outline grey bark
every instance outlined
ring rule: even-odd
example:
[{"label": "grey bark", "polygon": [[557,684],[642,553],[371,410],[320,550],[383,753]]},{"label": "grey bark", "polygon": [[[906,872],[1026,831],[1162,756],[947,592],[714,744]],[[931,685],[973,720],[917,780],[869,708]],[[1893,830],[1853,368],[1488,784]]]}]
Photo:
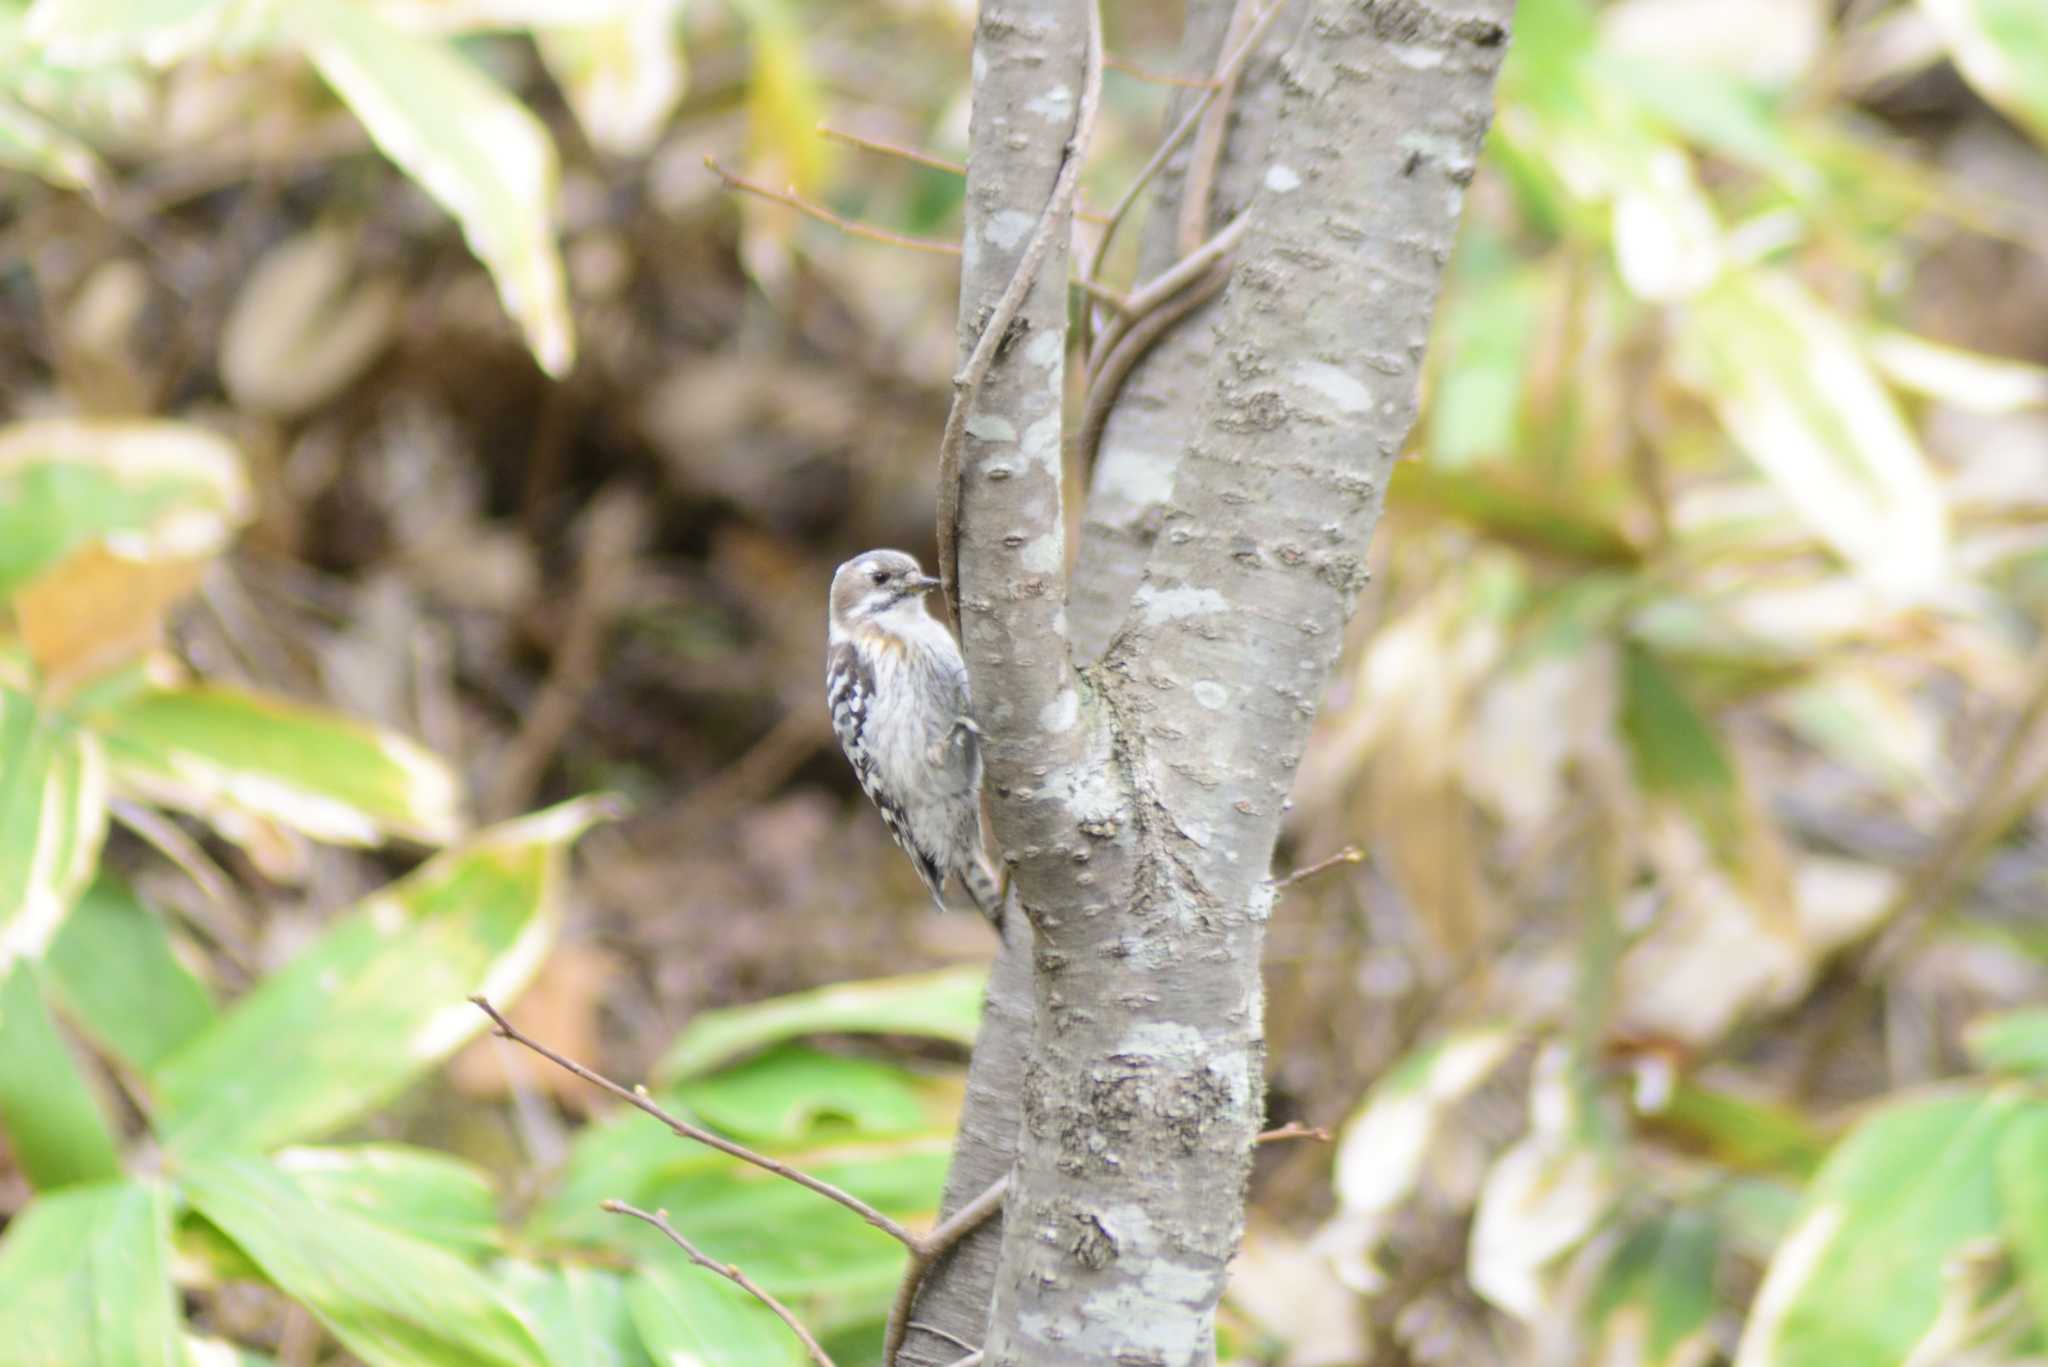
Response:
[{"label": "grey bark", "polygon": [[[1103,433],[1090,480],[1071,592],[1074,648],[1080,662],[1098,661],[1123,617],[1149,555],[1181,455],[1194,430],[1221,305],[1220,298],[1200,308],[1155,345],[1125,383]],[[1228,109],[1228,129],[1212,192],[1206,231],[1214,232],[1249,207],[1265,162],[1280,92],[1277,76],[1279,57],[1299,32],[1306,0],[1276,0],[1294,12],[1280,15],[1243,71]],[[1145,223],[1138,268],[1139,280],[1151,279],[1172,266],[1183,252],[1179,223],[1189,151],[1184,150],[1164,170]],[[1192,74],[1214,71],[1229,29],[1236,0],[1190,0],[1177,72]],[[1165,125],[1172,128],[1194,102],[1195,92],[1186,91],[1173,101]]]},{"label": "grey bark", "polygon": [[[988,742],[991,806],[1021,906],[1033,923],[1030,1042],[1007,1001],[1019,965],[1001,965],[973,1083],[1022,1100],[1011,1190],[982,1331],[968,1293],[986,1249],[953,1260],[961,1275],[933,1278],[912,1319],[929,1322],[950,1296],[968,1310],[942,1327],[985,1346],[988,1363],[1202,1363],[1213,1357],[1213,1312],[1242,1229],[1244,1183],[1262,1108],[1260,945],[1273,894],[1266,875],[1292,777],[1357,593],[1390,466],[1412,422],[1429,316],[1485,128],[1513,0],[1316,0],[1277,75],[1278,112],[1239,266],[1218,308],[1197,418],[1155,486],[1157,535],[1127,596],[1090,568],[1091,611],[1124,614],[1101,662],[1077,672],[1070,663],[1064,607],[1057,454],[1064,253],[1049,261],[973,415],[961,479],[959,551],[963,641]],[[989,2],[978,31],[961,354],[1009,270],[1056,171],[1080,76],[1084,8],[1075,0]],[[971,1104],[958,1161],[1001,1165],[1002,1108]],[[951,1362],[958,1353],[923,1335],[906,1361]],[[1022,1071],[1021,1084],[993,1079],[982,1052]],[[1128,538],[1099,564],[1128,564],[1144,546]],[[956,1173],[953,1205],[986,1184]]]},{"label": "grey bark", "polygon": [[[969,1074],[967,1100],[941,1210],[950,1215],[1013,1166],[1024,1058],[1031,1038],[1031,928],[1018,908],[1070,895],[1071,886],[1040,838],[1048,815],[1062,812],[1059,795],[1033,796],[1054,765],[1068,770],[1086,750],[1077,680],[1069,660],[1063,578],[1066,556],[1060,474],[1070,223],[1063,214],[1025,302],[967,412],[957,505],[958,618],[981,726],[993,828],[1016,890]],[[964,365],[1023,257],[1067,154],[1086,81],[1089,0],[990,0],[982,5],[973,48],[973,93],[958,349]],[[985,1335],[1002,1225],[998,1219],[969,1236],[929,1273],[915,1301],[898,1363],[937,1367],[961,1356],[949,1337],[979,1343]]]}]

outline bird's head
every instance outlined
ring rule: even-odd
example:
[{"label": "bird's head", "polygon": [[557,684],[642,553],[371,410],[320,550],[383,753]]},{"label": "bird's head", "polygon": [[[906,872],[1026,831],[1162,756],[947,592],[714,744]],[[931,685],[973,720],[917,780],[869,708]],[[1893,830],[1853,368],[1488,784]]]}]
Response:
[{"label": "bird's head", "polygon": [[834,574],[830,595],[830,623],[835,632],[849,631],[904,604],[913,603],[941,584],[938,579],[924,574],[918,560],[903,552],[884,549],[866,552],[843,563]]}]

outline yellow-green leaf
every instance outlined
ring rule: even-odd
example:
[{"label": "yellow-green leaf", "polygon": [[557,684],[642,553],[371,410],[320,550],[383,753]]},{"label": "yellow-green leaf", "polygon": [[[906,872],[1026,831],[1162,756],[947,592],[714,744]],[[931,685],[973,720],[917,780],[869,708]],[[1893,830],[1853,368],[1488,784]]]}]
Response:
[{"label": "yellow-green leaf", "polygon": [[1934,590],[1950,572],[1945,504],[1925,455],[1848,329],[1790,278],[1759,270],[1732,271],[1692,301],[1684,320],[1681,342],[1686,370],[1737,443],[1812,529],[1873,584],[1910,594]]},{"label": "yellow-green leaf", "polygon": [[655,1070],[664,1083],[700,1074],[740,1055],[789,1038],[818,1033],[871,1033],[920,1035],[971,1046],[978,1030],[986,970],[975,967],[840,984],[750,1005],[700,1013],[676,1039]]},{"label": "yellow-green leaf", "polygon": [[560,924],[560,882],[569,844],[609,809],[599,800],[583,799],[487,830],[364,901],[284,969],[265,980],[207,1031],[164,1060],[149,1077],[158,1098],[158,1133],[166,1145],[186,1154],[227,1149],[255,1151],[332,1132],[382,1104],[479,1032],[487,1020],[466,998],[479,992],[504,1005],[518,994],[536,971]]},{"label": "yellow-green leaf", "polygon": [[4,1129],[14,1158],[24,1175],[38,1187],[49,1188],[116,1177],[121,1172],[115,1144],[97,1100],[59,1034],[44,1001],[40,981],[31,964],[19,962],[0,984],[0,1129]]},{"label": "yellow-green leaf", "polygon": [[118,695],[86,714],[86,724],[104,740],[115,786],[153,802],[202,816],[232,840],[242,838],[253,819],[270,819],[322,841],[368,845],[394,834],[433,845],[453,839],[462,829],[458,780],[443,760],[401,736],[332,712],[226,687],[198,685],[183,687],[152,686]]},{"label": "yellow-green leaf", "polygon": [[0,969],[21,957],[39,958],[96,869],[106,830],[108,785],[105,761],[97,738],[41,711],[28,695],[0,685]]},{"label": "yellow-green leaf", "polygon": [[1597,1328],[1601,1362],[1638,1364],[1642,1367],[1695,1367],[1712,1356],[1707,1326],[1715,1308],[1715,1271],[1719,1238],[1711,1221],[1696,1212],[1680,1211],[1646,1221],[1629,1234],[1603,1271],[1589,1308]]},{"label": "yellow-green leaf", "polygon": [[169,1272],[170,1198],[162,1184],[151,1179],[72,1188],[36,1199],[13,1219],[0,1242],[0,1340],[7,1363],[20,1367],[185,1367],[179,1319]]},{"label": "yellow-green leaf", "polygon": [[730,1282],[695,1266],[644,1266],[628,1285],[627,1298],[631,1316],[649,1353],[659,1362],[691,1364],[695,1367],[798,1367],[808,1360],[799,1342],[772,1313]]},{"label": "yellow-green leaf", "polygon": [[435,1151],[394,1144],[366,1144],[337,1147],[292,1147],[274,1154],[274,1163],[310,1199],[328,1208],[347,1208],[394,1229],[467,1256],[492,1253],[500,1246],[496,1192],[486,1174],[459,1159]]},{"label": "yellow-green leaf", "polygon": [[1813,1182],[1799,1220],[1773,1256],[1741,1341],[1736,1367],[1840,1367],[1841,1363],[1903,1363],[1937,1324],[1951,1259],[2000,1230],[1996,1156],[2014,1121],[2037,1104],[2010,1089],[1894,1103],[1872,1114],[1837,1147]]},{"label": "yellow-green leaf", "polygon": [[535,37],[541,56],[593,145],[616,157],[645,156],[653,147],[684,92],[686,76],[678,23],[681,0],[648,0],[620,16],[540,30]]},{"label": "yellow-green leaf", "polygon": [[207,558],[220,552],[250,514],[250,497],[238,452],[228,442],[200,428],[183,423],[48,418],[0,428],[0,595],[12,594],[95,541],[119,559],[145,565]]},{"label": "yellow-green leaf", "polygon": [[492,1269],[505,1296],[522,1309],[555,1367],[653,1367],[629,1315],[623,1279],[612,1271],[565,1262],[546,1266],[506,1259]]},{"label": "yellow-green leaf", "polygon": [[98,66],[137,56],[155,65],[166,65],[207,45],[220,45],[226,36],[262,22],[274,0],[35,0],[24,21],[25,33],[54,64],[77,67]]},{"label": "yellow-green leaf", "polygon": [[129,1064],[145,1070],[208,1027],[216,1016],[206,987],[177,959],[162,919],[122,882],[103,873],[78,901],[49,948],[45,961],[45,976],[67,1018],[102,1047]]},{"label": "yellow-green leaf", "polygon": [[1921,0],[1921,8],[1933,21],[1965,77],[1987,99],[2028,129],[2039,142],[2048,146],[2048,10],[2036,0]]},{"label": "yellow-green leaf", "polygon": [[177,1167],[178,1180],[194,1207],[241,1249],[285,1293],[311,1311],[346,1348],[375,1367],[541,1367],[547,1361],[530,1330],[480,1271],[445,1249],[389,1227],[346,1206],[320,1200],[266,1160],[248,1155],[189,1158]]},{"label": "yellow-green leaf", "polygon": [[38,115],[11,102],[0,100],[0,164],[33,173],[51,184],[74,190],[85,190],[101,184],[105,173],[89,147]]},{"label": "yellow-green leaf", "polygon": [[491,271],[506,309],[523,331],[529,348],[545,372],[558,377],[570,370],[575,346],[562,265],[551,225],[557,199],[558,161],[550,136],[534,116],[445,42],[416,36],[389,25],[364,6],[339,0],[291,0],[288,29],[335,92],[351,107],[383,152],[457,218],[474,253]]}]

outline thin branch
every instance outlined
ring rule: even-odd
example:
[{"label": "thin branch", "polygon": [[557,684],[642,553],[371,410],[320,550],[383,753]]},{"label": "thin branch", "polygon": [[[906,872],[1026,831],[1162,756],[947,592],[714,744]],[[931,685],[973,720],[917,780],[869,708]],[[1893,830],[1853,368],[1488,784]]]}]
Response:
[{"label": "thin branch", "polygon": [[1218,295],[1229,281],[1229,271],[1214,268],[1205,279],[1163,307],[1159,307],[1127,326],[1119,324],[1104,334],[1098,347],[1101,363],[1091,367],[1075,437],[1078,468],[1084,476],[1092,471],[1097,446],[1124,383],[1139,361],[1167,331]]},{"label": "thin branch", "polygon": [[[1209,234],[1213,188],[1222,157],[1242,65],[1216,80],[1217,93],[1193,135],[1181,191],[1174,242],[1177,254],[1192,252]],[[1235,0],[1222,45],[1227,50],[1238,46],[1253,24],[1258,0]],[[1273,0],[1276,11],[1284,0]]]},{"label": "thin branch", "polygon": [[[1128,375],[1163,334],[1218,293],[1227,283],[1230,273],[1219,264],[1250,227],[1250,214],[1241,214],[1226,227],[1126,298],[1126,312],[1106,329],[1089,351],[1089,374],[1075,448],[1081,471],[1091,471],[1099,438]],[[1192,281],[1195,285],[1177,300],[1173,297]]]},{"label": "thin branch", "polygon": [[[836,128],[821,122],[817,127],[817,133],[827,139],[879,154],[894,157],[949,174],[965,176],[967,167],[962,163],[902,145]],[[1076,218],[1096,224],[1107,224],[1108,215],[1090,210],[1078,203],[1073,211]]]},{"label": "thin branch", "polygon": [[912,1250],[912,1262],[899,1283],[897,1294],[888,1316],[882,1364],[893,1364],[910,1327],[908,1315],[928,1270],[947,1251],[1003,1207],[1010,1180],[1007,1175],[999,1179],[927,1234]]},{"label": "thin branch", "polygon": [[[938,479],[940,506],[938,519],[939,565],[943,589],[957,621],[959,614],[957,560],[960,464],[968,413],[1020,308],[1034,283],[1043,260],[1066,225],[1065,220],[1077,197],[1081,165],[1093,132],[1100,97],[1103,55],[1100,4],[1090,0],[1086,73],[1083,90],[1066,153],[1033,233],[1004,291],[984,324],[966,364],[954,377],[954,396],[941,440]],[[1096,274],[1091,270],[1083,279],[1092,283]]]},{"label": "thin branch", "polygon": [[1297,1122],[1291,1122],[1281,1127],[1258,1134],[1254,1139],[1254,1144],[1261,1146],[1271,1143],[1299,1140],[1310,1140],[1321,1143],[1329,1143],[1333,1139],[1327,1128],[1305,1126]]},{"label": "thin branch", "polygon": [[1105,70],[1115,71],[1143,82],[1184,88],[1205,89],[1212,88],[1216,83],[1212,77],[1190,77],[1152,70],[1118,58],[1105,58],[1104,64]]},{"label": "thin branch", "polygon": [[1274,882],[1275,893],[1285,890],[1338,866],[1361,863],[1364,858],[1364,852],[1353,844],[1322,860],[1297,870]]},{"label": "thin branch", "polygon": [[819,136],[864,150],[901,159],[932,169],[962,177],[966,175],[966,164],[902,145],[837,128],[820,121],[815,130]]},{"label": "thin branch", "polygon": [[670,1240],[695,1264],[729,1281],[757,1300],[779,1318],[799,1338],[815,1367],[834,1367],[833,1362],[816,1340],[786,1306],[748,1277],[736,1265],[720,1263],[701,1252],[670,1224],[666,1211],[648,1212],[616,1200],[606,1200],[600,1204],[606,1212],[626,1215],[640,1220],[656,1228]]},{"label": "thin branch", "polygon": [[910,1328],[929,1334],[934,1337],[939,1338],[969,1353],[980,1352],[976,1346],[954,1334],[937,1326],[918,1321],[911,1324]]},{"label": "thin branch", "polygon": [[1286,6],[1279,0],[1272,0],[1269,8],[1254,21],[1243,42],[1224,56],[1218,67],[1212,84],[1208,86],[1126,189],[1110,212],[1110,221],[1097,245],[1086,274],[1090,280],[1100,278],[1115,233],[1144,189],[1196,128],[1209,107],[1232,81],[1275,19]]},{"label": "thin branch", "polygon": [[[960,244],[939,239],[905,235],[849,219],[814,201],[805,198],[791,189],[780,191],[723,168],[710,153],[705,155],[705,163],[729,189],[746,193],[788,206],[854,236],[915,251],[958,258],[961,254]],[[1128,312],[1128,302],[1123,295],[1090,279],[1076,278],[1071,281],[1097,302],[1120,314]],[[1101,215],[1087,215],[1092,221],[1105,221]]]},{"label": "thin branch", "polygon": [[679,1118],[652,1101],[641,1088],[628,1089],[521,1033],[485,996],[475,994],[468,999],[491,1018],[498,1036],[514,1041],[578,1077],[642,1111],[669,1128],[674,1133],[796,1183],[844,1207],[905,1246],[916,1257],[925,1243],[903,1226],[852,1194],[766,1155],[762,1155]]},{"label": "thin branch", "polygon": [[741,191],[788,206],[855,236],[924,253],[957,257],[962,253],[959,244],[941,240],[903,235],[852,220],[798,194],[793,188],[781,191],[728,170],[719,164],[714,156],[706,153],[704,163],[728,188]]},{"label": "thin branch", "polygon": [[976,1350],[968,1355],[956,1360],[951,1367],[982,1367],[984,1360],[984,1351]]}]

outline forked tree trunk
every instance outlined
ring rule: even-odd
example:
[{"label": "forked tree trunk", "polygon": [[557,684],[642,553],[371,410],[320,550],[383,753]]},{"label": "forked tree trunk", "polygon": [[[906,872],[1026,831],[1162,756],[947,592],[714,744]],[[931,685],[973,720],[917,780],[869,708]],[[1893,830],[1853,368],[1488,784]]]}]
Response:
[{"label": "forked tree trunk", "polygon": [[[912,1332],[899,1361],[938,1367],[962,1356],[945,1335],[984,1345],[988,1364],[1197,1364],[1213,1358],[1213,1313],[1242,1230],[1244,1185],[1262,1116],[1261,943],[1272,900],[1268,871],[1294,772],[1357,595],[1390,468],[1412,423],[1431,310],[1488,120],[1513,0],[1298,0],[1266,33],[1283,57],[1245,68],[1209,227],[1250,199],[1253,220],[1226,294],[1162,341],[1128,386],[1103,442],[1070,601],[1060,488],[1067,223],[1061,221],[988,378],[969,393],[958,499],[959,618],[983,728],[995,827],[1032,932],[1015,925],[994,974],[946,1201],[949,1210],[1011,1172],[1007,1213],[932,1272],[916,1301]],[[985,0],[974,46],[974,101],[960,330],[964,359],[1016,272],[1062,166],[1087,81],[1087,0]],[[1184,57],[1193,71],[1211,67],[1235,5],[1193,0]],[[1167,178],[1145,252],[1148,272],[1172,261],[1180,181]]]}]

